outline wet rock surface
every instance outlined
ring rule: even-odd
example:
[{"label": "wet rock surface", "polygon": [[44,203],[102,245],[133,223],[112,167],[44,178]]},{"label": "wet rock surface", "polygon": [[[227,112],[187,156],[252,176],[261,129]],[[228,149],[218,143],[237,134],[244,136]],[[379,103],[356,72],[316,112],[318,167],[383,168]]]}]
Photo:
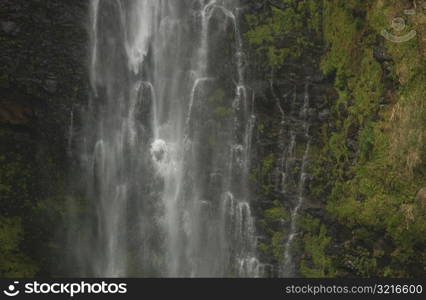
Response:
[{"label": "wet rock surface", "polygon": [[[19,218],[24,220],[22,229],[24,236],[17,253],[28,256],[28,261],[38,261],[37,266],[23,266],[19,274],[30,276],[36,270],[45,276],[58,269],[60,265],[50,266],[51,262],[45,258],[53,254],[49,245],[54,237],[54,228],[59,224],[44,216],[44,223],[40,221],[40,216],[35,217],[37,205],[45,205],[40,202],[55,197],[63,197],[65,180],[69,162],[66,151],[71,109],[87,100],[86,48],[87,44],[86,18],[88,1],[83,0],[71,1],[50,0],[42,1],[27,1],[1,0],[0,5],[0,161],[0,196],[2,203],[0,218],[7,217]],[[56,206],[62,204],[57,201]]]}]

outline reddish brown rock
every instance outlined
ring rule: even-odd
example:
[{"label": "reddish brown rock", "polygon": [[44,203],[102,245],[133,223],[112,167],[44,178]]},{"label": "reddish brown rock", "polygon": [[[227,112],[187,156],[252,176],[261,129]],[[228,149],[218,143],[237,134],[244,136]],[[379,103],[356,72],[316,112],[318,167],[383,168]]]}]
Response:
[{"label": "reddish brown rock", "polygon": [[4,123],[14,125],[24,125],[30,122],[31,118],[33,114],[32,109],[23,105],[15,103],[0,103],[0,123]]},{"label": "reddish brown rock", "polygon": [[31,99],[26,95],[17,92],[10,89],[0,89],[0,124],[15,125],[27,125],[30,121],[34,119],[34,111]]}]

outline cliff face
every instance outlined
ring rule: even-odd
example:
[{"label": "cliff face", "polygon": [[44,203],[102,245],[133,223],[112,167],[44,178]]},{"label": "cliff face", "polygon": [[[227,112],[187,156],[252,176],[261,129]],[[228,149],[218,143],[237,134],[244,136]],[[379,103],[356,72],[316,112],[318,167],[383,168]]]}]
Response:
[{"label": "cliff face", "polygon": [[71,111],[86,99],[87,72],[85,67],[87,38],[85,26],[88,1],[13,1],[5,0],[0,2],[0,172],[0,258],[0,276],[16,276],[47,275],[52,269],[50,264],[58,262],[50,256],[53,250],[62,246],[53,243],[55,230],[61,227],[60,217],[63,213],[64,198],[68,163],[67,152]]},{"label": "cliff face", "polygon": [[[258,78],[266,78],[274,73],[276,80],[266,90],[265,96],[257,99],[260,121],[263,125],[258,127],[258,175],[258,197],[260,201],[258,227],[265,229],[260,249],[275,267],[283,262],[288,238],[289,209],[294,210],[292,200],[269,184],[282,168],[280,142],[287,146],[290,142],[278,135],[289,120],[279,123],[279,103],[285,111],[290,109],[285,99],[290,90],[288,77],[299,78],[292,85],[300,91],[303,80],[310,82],[313,109],[312,138],[304,204],[299,217],[299,234],[294,245],[300,255],[295,257],[300,275],[312,277],[335,276],[371,276],[378,277],[421,276],[425,274],[425,208],[422,196],[425,183],[425,122],[426,112],[424,104],[425,92],[425,9],[423,1],[374,1],[368,2],[328,0],[324,1],[295,1],[280,7],[273,3],[263,5],[261,10],[246,16],[250,27],[246,38],[259,60],[253,65],[266,67]],[[316,85],[316,71],[322,73],[324,78]],[[319,41],[315,42],[316,33],[314,27],[319,28]],[[277,94],[281,102],[272,103]],[[301,42],[291,43],[296,35]],[[316,45],[321,49],[315,53]],[[403,12],[410,9],[408,16]]]},{"label": "cliff face", "polygon": [[328,100],[332,117],[328,123],[323,125],[323,150],[316,163],[319,167],[315,176],[317,184],[331,191],[327,196],[327,210],[333,220],[337,222],[335,237],[338,275],[351,274],[359,276],[424,276],[426,269],[425,252],[425,212],[424,205],[416,199],[416,194],[425,184],[425,131],[425,55],[425,28],[426,12],[423,1],[375,1],[368,3],[326,1],[324,9],[324,37],[328,50],[321,62],[322,71],[334,81],[336,96]]},{"label": "cliff face", "polygon": [[[426,24],[424,1],[282,0],[278,1],[244,1],[245,45],[249,58],[246,68],[248,85],[253,89],[256,120],[253,143],[253,160],[250,178],[259,235],[258,248],[261,260],[267,264],[268,276],[283,276],[285,267],[294,268],[294,274],[311,277],[340,276],[372,276],[377,277],[424,276],[426,272],[426,198],[425,194],[426,172],[425,44]],[[64,242],[55,235],[64,236],[68,177],[73,165],[69,155],[79,135],[79,108],[87,99],[88,72],[86,68],[88,39],[86,27],[88,4],[87,0],[61,1],[57,0],[29,1],[2,0],[0,4],[0,205],[0,277],[11,277],[67,274],[62,257],[65,251]],[[413,30],[417,34],[402,43],[395,43],[395,37],[410,37]],[[384,30],[393,35],[389,40],[380,34]],[[403,17],[407,26],[401,28],[401,20],[395,17]],[[293,224],[297,229],[289,244]],[[414,13],[405,16],[404,9],[412,9]],[[297,216],[292,215],[300,203]]]},{"label": "cliff face", "polygon": [[[309,232],[318,244],[318,251],[322,256],[329,238],[325,236],[325,227],[319,223],[325,218],[324,200],[310,196],[314,178],[312,174],[313,160],[319,153],[321,145],[321,125],[330,118],[330,110],[324,99],[325,95],[333,94],[333,81],[323,75],[320,69],[320,60],[324,52],[322,22],[322,3],[318,1],[296,1],[286,4],[278,2],[265,2],[262,6],[249,4],[244,18],[247,26],[245,35],[250,59],[249,71],[255,93],[255,102],[257,121],[254,137],[254,156],[252,175],[254,202],[257,214],[257,225],[259,232],[259,252],[262,261],[268,263],[268,276],[303,276],[300,267],[301,256],[306,257],[302,232]],[[325,269],[329,267],[329,259],[324,257]]]}]

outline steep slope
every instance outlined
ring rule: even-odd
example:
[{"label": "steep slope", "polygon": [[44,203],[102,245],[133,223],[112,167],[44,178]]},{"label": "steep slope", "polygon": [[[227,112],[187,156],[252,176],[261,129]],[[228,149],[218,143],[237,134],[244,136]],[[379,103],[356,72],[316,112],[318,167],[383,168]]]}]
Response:
[{"label": "steep slope", "polygon": [[[425,274],[425,202],[423,193],[426,180],[425,149],[426,112],[425,107],[425,7],[421,1],[280,1],[281,7],[275,3],[263,6],[263,14],[247,16],[252,28],[247,35],[249,41],[260,56],[257,65],[266,65],[265,75],[272,70],[277,78],[285,78],[293,74],[302,75],[293,65],[315,67],[306,57],[309,52],[314,62],[320,63],[320,70],[326,76],[322,83],[318,115],[319,122],[312,133],[314,137],[308,170],[309,177],[305,203],[299,221],[298,250],[299,274],[311,277],[338,276],[420,276]],[[263,202],[268,204],[261,208],[267,239],[262,246],[276,267],[284,259],[286,235],[281,229],[289,219],[288,209],[282,209],[288,202],[284,196],[268,195]],[[277,146],[267,148],[266,143],[279,143],[280,138],[267,133],[264,149],[270,153],[257,157],[263,160],[263,178],[273,177],[276,169]],[[299,52],[293,50],[295,43],[286,46],[286,41],[315,41],[313,32],[296,30],[300,28],[312,28],[309,24],[317,24],[323,51],[314,53],[312,44],[302,44]],[[261,106],[266,112],[263,120],[266,124],[271,122],[270,115],[279,108],[266,104]],[[275,84],[281,88],[280,96],[289,90],[284,81]],[[281,125],[277,123],[268,128],[268,132],[279,132]],[[302,53],[303,61],[296,56],[289,54]],[[317,12],[322,17],[319,26]],[[273,99],[274,95],[270,93],[266,99]]]}]

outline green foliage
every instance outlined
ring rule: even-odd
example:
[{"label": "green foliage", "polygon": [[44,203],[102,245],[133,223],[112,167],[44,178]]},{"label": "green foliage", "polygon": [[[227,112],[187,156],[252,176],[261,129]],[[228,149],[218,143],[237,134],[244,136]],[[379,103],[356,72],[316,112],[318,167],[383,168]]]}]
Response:
[{"label": "green foliage", "polygon": [[374,146],[375,136],[373,125],[370,123],[361,131],[360,136],[359,146],[360,150],[360,160],[364,162],[370,158],[370,155],[373,150]]},{"label": "green foliage", "polygon": [[[0,128],[0,197],[1,201],[0,214],[0,277],[29,277],[47,273],[51,263],[53,251],[61,246],[54,239],[55,234],[63,222],[65,199],[58,197],[44,197],[38,188],[40,183],[38,176],[40,166],[36,165],[34,151],[35,145],[28,139],[17,139],[17,133],[11,128]],[[50,157],[44,157],[45,168],[57,171],[58,166],[52,164]],[[45,186],[42,192],[46,192]]]},{"label": "green foliage", "polygon": [[[334,79],[334,86],[338,95],[334,102],[329,102],[330,110],[333,114],[332,125],[325,128],[322,154],[315,159],[315,178],[323,178],[317,185],[330,186],[331,190],[327,198],[327,209],[341,230],[351,230],[352,234],[344,243],[344,254],[337,264],[357,276],[420,276],[425,274],[426,266],[424,251],[426,244],[426,211],[415,200],[416,191],[426,183],[425,153],[426,113],[424,101],[419,100],[426,97],[424,51],[415,40],[400,45],[385,41],[385,50],[391,61],[379,62],[374,57],[374,47],[379,47],[380,33],[387,20],[391,21],[396,10],[401,8],[396,1],[373,1],[369,6],[366,2],[329,0],[325,1],[324,24],[324,35],[328,50],[322,61],[321,66],[324,73]],[[320,241],[310,237],[305,240],[305,251],[314,241],[321,245]],[[307,271],[308,276],[323,275],[303,266],[303,272]],[[389,104],[385,106],[380,103],[382,98],[386,98]],[[383,68],[391,69],[390,74],[384,74]],[[394,81],[392,85],[384,83]]]},{"label": "green foliage", "polygon": [[276,161],[276,157],[274,153],[271,153],[269,154],[263,158],[262,162],[262,166],[260,170],[260,179],[264,182],[265,182],[262,186],[262,188],[264,195],[270,195],[274,189],[274,185],[268,180],[264,180],[268,178],[268,176],[273,170],[275,166]]},{"label": "green foliage", "polygon": [[325,226],[321,224],[319,220],[309,216],[305,216],[302,221],[302,227],[305,232],[303,238],[303,244],[304,254],[300,266],[300,271],[303,276],[310,278],[316,278],[333,277],[337,274],[332,259],[327,253],[327,248],[331,241],[331,237],[327,235],[327,231]]},{"label": "green foliage", "polygon": [[265,255],[273,258],[277,262],[283,262],[284,247],[287,234],[283,228],[285,227],[283,225],[290,220],[290,215],[287,209],[283,206],[281,202],[277,200],[271,202],[272,205],[264,210],[263,216],[259,221],[261,228],[265,233],[265,241],[259,244],[259,250]]},{"label": "green foliage", "polygon": [[269,173],[273,168],[275,163],[275,155],[274,153],[270,153],[263,159],[262,164],[262,174],[265,175]]},{"label": "green foliage", "polygon": [[320,1],[310,0],[295,1],[281,0],[285,9],[280,9],[273,5],[269,5],[264,11],[254,14],[250,14],[246,15],[246,20],[251,28],[246,34],[247,41],[256,48],[256,52],[262,57],[266,58],[267,65],[274,68],[282,66],[287,59],[301,58],[305,50],[315,45],[312,38],[314,36],[318,37],[321,29]]},{"label": "green foliage", "polygon": [[33,277],[37,270],[35,263],[30,258],[26,256],[20,251],[20,247],[23,237],[23,230],[20,218],[8,218],[0,217],[0,277]]},{"label": "green foliage", "polygon": [[345,259],[348,264],[348,266],[354,270],[358,276],[363,277],[374,277],[378,270],[377,261],[375,257],[371,257],[370,251],[359,246],[355,250],[351,251],[354,254],[346,255]]},{"label": "green foliage", "polygon": [[264,212],[265,218],[266,218],[271,221],[274,222],[278,221],[281,222],[285,221],[289,219],[289,214],[287,210],[282,207],[278,206],[279,207],[275,207],[265,210],[265,214]]},{"label": "green foliage", "polygon": [[276,231],[272,233],[271,242],[272,253],[274,257],[278,262],[278,263],[282,263],[284,259],[284,254],[283,256],[285,244],[285,239],[286,235],[281,231]]}]

